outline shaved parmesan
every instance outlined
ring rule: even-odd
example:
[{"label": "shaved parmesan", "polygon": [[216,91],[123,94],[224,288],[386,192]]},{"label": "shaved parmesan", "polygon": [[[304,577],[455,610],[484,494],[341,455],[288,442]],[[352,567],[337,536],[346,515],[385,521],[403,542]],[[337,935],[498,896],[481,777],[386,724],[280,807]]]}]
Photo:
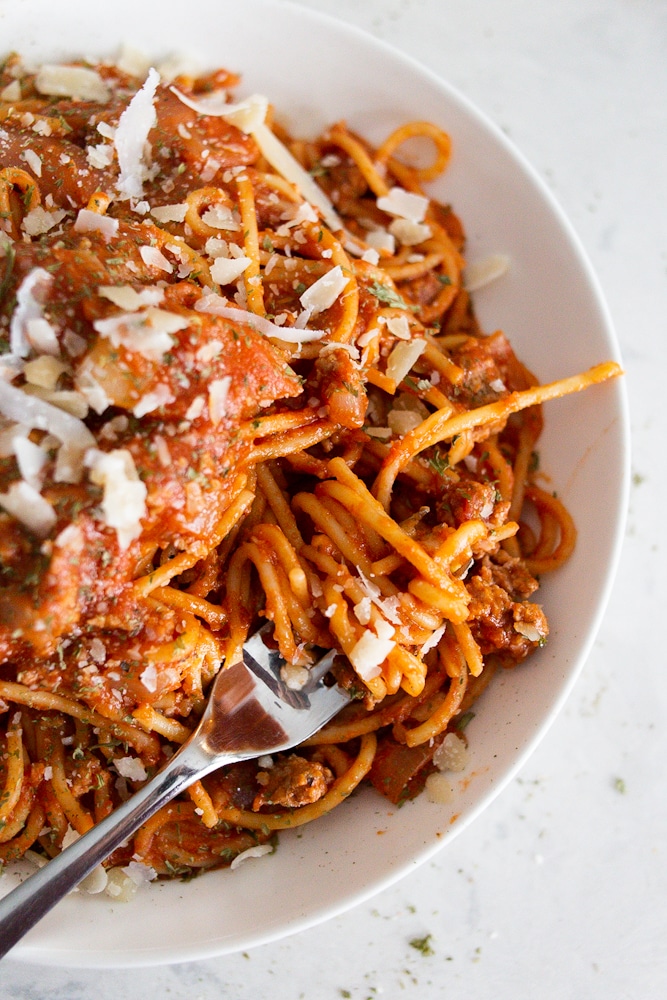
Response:
[{"label": "shaved parmesan", "polygon": [[33,237],[46,233],[60,223],[67,214],[65,210],[59,209],[51,211],[47,211],[42,206],[37,206],[25,215],[20,226],[28,235]]},{"label": "shaved parmesan", "polygon": [[401,621],[400,617],[397,612],[397,597],[382,598],[380,589],[368,579],[361,569],[357,566],[357,571],[359,575],[359,579],[367,595],[375,606],[379,608],[387,619],[395,625],[399,625]]},{"label": "shaved parmesan", "polygon": [[403,246],[412,246],[420,244],[432,236],[432,232],[429,224],[414,222],[407,219],[397,218],[389,226],[390,231]]},{"label": "shaved parmesan", "polygon": [[446,622],[441,626],[432,633],[432,634],[421,647],[420,654],[422,657],[433,648],[437,646],[446,631],[447,624]]},{"label": "shaved parmesan", "polygon": [[158,306],[164,300],[164,293],[161,288],[153,287],[142,288],[139,292],[129,285],[119,286],[98,286],[98,294],[112,302],[121,309],[127,312],[137,311],[144,306]]},{"label": "shaved parmesan", "polygon": [[129,351],[139,353],[151,360],[160,361],[173,345],[172,334],[189,326],[189,320],[183,316],[153,307],[149,307],[140,311],[125,313],[102,320],[98,320],[93,323],[95,330],[102,336],[108,338],[114,347],[123,346]]},{"label": "shaved parmesan", "polygon": [[155,94],[160,79],[157,71],[151,67],[143,86],[134,96],[120,117],[114,138],[114,142],[120,170],[117,188],[120,198],[131,199],[140,199],[143,193],[143,184],[150,176],[149,158],[147,146],[149,133],[157,121],[154,104]]},{"label": "shaved parmesan", "polygon": [[134,781],[145,781],[147,777],[147,773],[143,764],[138,758],[128,756],[111,761],[120,775]]},{"label": "shaved parmesan", "polygon": [[454,794],[454,790],[451,783],[443,773],[439,772],[434,772],[426,777],[425,787],[425,791],[428,801],[437,804],[447,804],[452,801]]},{"label": "shaved parmesan", "polygon": [[205,97],[195,99],[184,94],[175,87],[170,87],[172,91],[182,103],[199,114],[207,116],[222,117],[241,130],[247,133],[253,132],[256,127],[264,122],[268,108],[268,100],[265,96],[256,94],[251,96],[236,104],[228,103],[227,92],[223,90],[217,91]]},{"label": "shaved parmesan", "polygon": [[366,629],[361,637],[355,644],[349,654],[349,660],[359,676],[364,680],[371,680],[381,674],[381,665],[395,646],[394,633],[391,628],[391,636],[380,637],[370,629]]},{"label": "shaved parmesan", "polygon": [[393,187],[386,196],[377,199],[377,207],[391,215],[408,220],[415,223],[421,223],[425,216],[429,201],[426,197],[409,192],[399,187]]},{"label": "shaved parmesan", "polygon": [[156,220],[162,224],[169,222],[176,222],[180,223],[184,221],[188,205],[185,203],[153,207],[150,212]]},{"label": "shaved parmesan", "polygon": [[465,285],[468,291],[475,291],[496,280],[508,271],[510,264],[510,258],[502,254],[494,254],[466,266],[465,272]]},{"label": "shaved parmesan", "polygon": [[161,251],[156,247],[145,245],[139,248],[140,255],[145,264],[150,267],[154,267],[167,273],[173,273],[173,266]]},{"label": "shaved parmesan", "polygon": [[364,238],[368,246],[381,253],[393,255],[395,251],[395,239],[394,235],[385,229],[380,228],[369,231]]},{"label": "shaved parmesan", "polygon": [[70,390],[51,390],[29,384],[22,387],[26,395],[38,397],[82,420],[88,413],[88,405],[85,399],[79,392]]},{"label": "shaved parmesan", "polygon": [[193,399],[185,413],[185,419],[188,421],[192,421],[198,419],[202,414],[206,406],[206,401],[203,395],[198,395]]},{"label": "shaved parmesan", "polygon": [[143,670],[139,677],[139,679],[148,692],[155,692],[157,689],[157,670],[154,664],[151,663]]},{"label": "shaved parmesan", "polygon": [[336,266],[323,275],[300,296],[300,301],[304,308],[316,314],[330,308],[346,287],[348,280],[345,276],[340,265]]},{"label": "shaved parmesan", "polygon": [[23,480],[11,484],[7,493],[0,494],[0,506],[17,520],[23,524],[34,534],[41,538],[45,537],[49,534],[56,522],[56,514],[50,503],[32,486]]},{"label": "shaved parmesan", "polygon": [[221,91],[198,100],[194,100],[172,87],[172,91],[188,107],[200,114],[222,117],[243,131],[253,136],[265,158],[277,172],[299,189],[303,197],[320,211],[326,223],[333,232],[343,231],[343,223],[326,194],[265,123],[268,101],[263,95],[253,95],[236,105],[228,104],[226,92]]},{"label": "shaved parmesan", "polygon": [[100,864],[95,867],[77,886],[77,891],[82,891],[88,894],[98,894],[106,889],[108,880],[106,869]]},{"label": "shaved parmesan", "polygon": [[234,259],[222,257],[217,257],[214,261],[211,267],[211,276],[219,285],[226,285],[231,283],[239,278],[251,263],[250,258],[244,256]]},{"label": "shaved parmesan", "polygon": [[250,858],[258,858],[273,853],[274,849],[271,844],[262,844],[247,849],[236,856],[232,861],[229,869],[234,870],[240,866],[245,861]]},{"label": "shaved parmesan", "polygon": [[20,101],[21,99],[21,88],[19,80],[14,80],[4,87],[0,92],[0,100],[10,103]]},{"label": "shaved parmesan", "polygon": [[86,155],[88,164],[95,169],[104,169],[110,166],[113,161],[115,153],[112,145],[104,143],[94,145],[90,145],[86,147]]},{"label": "shaved parmesan", "polygon": [[326,330],[304,330],[277,326],[266,318],[253,313],[226,305],[226,300],[215,293],[208,293],[201,297],[195,304],[195,310],[212,314],[235,321],[254,328],[266,336],[279,339],[291,343],[298,343],[316,341],[325,336]]},{"label": "shaved parmesan", "polygon": [[132,411],[134,416],[139,418],[157,409],[174,401],[174,397],[168,386],[161,384],[150,392],[145,394],[134,407]]},{"label": "shaved parmesan", "polygon": [[543,632],[539,631],[534,624],[523,621],[516,621],[513,626],[515,631],[532,642],[539,642],[545,638]]},{"label": "shaved parmesan", "polygon": [[119,224],[118,220],[94,211],[87,209],[81,209],[78,213],[74,226],[76,232],[83,233],[99,231],[107,242],[117,235]]},{"label": "shaved parmesan", "polygon": [[140,78],[145,77],[150,67],[150,61],[146,55],[140,50],[126,43],[122,47],[118,58],[116,62],[117,67],[123,72],[135,77]]},{"label": "shaved parmesan", "polygon": [[467,747],[465,741],[455,733],[448,733],[441,744],[435,752],[433,756],[433,762],[440,771],[448,771],[459,772],[464,771],[468,763],[469,756]]},{"label": "shaved parmesan", "polygon": [[332,232],[341,232],[344,228],[343,223],[326,194],[283,144],[265,124],[260,124],[251,132],[268,162],[287,180],[294,184],[306,200],[320,211],[325,222]]},{"label": "shaved parmesan", "polygon": [[285,663],[281,668],[281,678],[290,690],[301,690],[307,683],[310,677],[310,673],[305,667],[298,665],[289,663]]},{"label": "shaved parmesan", "polygon": [[230,376],[226,376],[221,379],[214,380],[209,384],[208,403],[210,417],[213,424],[217,425],[222,418],[226,415],[226,403],[232,380]]},{"label": "shaved parmesan", "polygon": [[20,473],[23,480],[35,489],[39,491],[41,484],[41,474],[49,456],[43,448],[31,441],[28,437],[17,434],[13,440],[13,447]]},{"label": "shaved parmesan", "polygon": [[21,155],[22,157],[37,177],[41,177],[42,171],[42,161],[38,154],[36,154],[32,149],[26,149]]},{"label": "shaved parmesan", "polygon": [[[48,402],[28,394],[13,385],[0,381],[0,412],[10,419],[32,428],[48,431],[69,448],[70,462],[80,462],[85,450],[95,445],[95,439],[83,422]],[[79,479],[57,479],[57,481],[75,482]],[[76,476],[76,470],[71,467],[71,474]]]},{"label": "shaved parmesan", "polygon": [[89,359],[85,359],[77,372],[75,379],[75,384],[77,389],[95,412],[101,415],[107,409],[110,404],[110,400],[101,384],[94,377],[90,368],[90,364]]},{"label": "shaved parmesan", "polygon": [[387,360],[386,375],[397,384],[402,381],[422,354],[426,346],[426,340],[419,338],[409,341],[401,341],[393,348]]},{"label": "shaved parmesan", "polygon": [[383,323],[391,334],[398,339],[405,340],[410,340],[411,338],[409,322],[407,316],[403,315],[386,317],[380,316],[378,321]]},{"label": "shaved parmesan", "polygon": [[38,92],[50,96],[69,97],[75,100],[90,101],[105,103],[109,100],[110,92],[102,77],[94,70],[79,66],[63,65],[46,65],[41,66],[35,78],[35,86]]},{"label": "shaved parmesan", "polygon": [[119,546],[124,551],[141,533],[141,518],[146,515],[146,502],[147,488],[138,476],[131,453],[125,449],[117,449],[107,453],[92,448],[86,455],[85,461],[90,470],[90,480],[103,488],[103,497],[101,507],[104,523],[109,527],[115,529]]},{"label": "shaved parmesan", "polygon": [[59,345],[56,330],[49,321],[44,318],[35,318],[27,320],[26,327],[26,336],[31,346],[37,351],[41,353],[51,355],[55,357],[59,354]]},{"label": "shaved parmesan", "polygon": [[133,860],[127,865],[121,869],[138,887],[157,878],[157,872],[153,867],[144,863]]},{"label": "shaved parmesan", "polygon": [[209,208],[202,214],[201,219],[203,223],[215,229],[235,232],[241,230],[241,223],[234,218],[232,211],[228,206],[222,205],[216,205]]},{"label": "shaved parmesan", "polygon": [[10,348],[13,355],[23,358],[29,354],[30,346],[27,334],[28,324],[32,321],[43,318],[43,304],[52,283],[52,276],[45,269],[37,267],[32,269],[21,282],[16,294],[16,305],[10,323]]}]

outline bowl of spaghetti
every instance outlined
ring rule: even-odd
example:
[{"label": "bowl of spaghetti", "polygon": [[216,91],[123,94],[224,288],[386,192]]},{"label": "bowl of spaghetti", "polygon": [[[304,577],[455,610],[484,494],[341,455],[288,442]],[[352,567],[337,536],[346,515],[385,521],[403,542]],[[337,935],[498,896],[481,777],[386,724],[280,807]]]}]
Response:
[{"label": "bowl of spaghetti", "polygon": [[[189,736],[216,672],[235,662],[257,624],[270,619],[288,683],[298,690],[321,649],[337,649],[336,678],[353,696],[344,712],[301,748],[212,775],[156,815],[80,890],[28,935],[17,956],[53,964],[126,965],[179,961],[246,948],[315,923],[370,895],[440,848],[484,808],[521,765],[562,704],[588,652],[603,610],[619,545],[627,482],[627,426],[614,335],[594,277],[565,219],[538,179],[494,127],[446,84],[370,38],[298,8],[254,0],[216,20],[218,7],[206,2],[208,36],[120,0],[113,10],[133,28],[112,47],[106,25],[78,15],[64,31],[62,10],[37,1],[0,12],[3,59],[0,75],[0,422],[2,585],[0,595],[1,891],[82,834],[142,784]],[[26,9],[40,19],[40,41],[26,28]]]}]

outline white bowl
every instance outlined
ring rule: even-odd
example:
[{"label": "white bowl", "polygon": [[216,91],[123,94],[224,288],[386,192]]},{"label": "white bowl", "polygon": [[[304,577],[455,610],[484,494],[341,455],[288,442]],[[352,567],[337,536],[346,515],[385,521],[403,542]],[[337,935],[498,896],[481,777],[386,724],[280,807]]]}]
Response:
[{"label": "white bowl", "polygon": [[[126,966],[190,960],[245,949],[313,925],[367,898],[430,857],[477,816],[520,768],[561,707],[592,645],[609,591],[620,544],[628,486],[628,423],[623,386],[618,381],[548,405],[541,461],[574,516],[580,534],[575,554],[566,567],[544,583],[540,596],[553,628],[548,644],[527,665],[503,674],[479,704],[469,728],[471,763],[451,806],[433,805],[423,796],[398,811],[369,788],[315,824],[281,836],[277,854],[229,871],[213,872],[191,882],[147,885],[129,905],[77,894],[66,899],[26,937],[13,953],[18,959],[55,965]],[[193,18],[174,0],[162,0],[157,19],[154,5],[117,0],[101,14],[75,0],[18,0],[0,8],[0,37],[3,51],[18,50],[28,61],[114,56],[124,41],[159,59],[174,51],[193,53],[207,66],[222,66],[243,72],[242,94],[265,92],[294,134],[307,135],[340,118],[372,141],[381,139],[396,125],[414,118],[434,120],[450,132],[455,147],[451,168],[433,190],[442,200],[451,202],[467,228],[469,262],[496,251],[511,257],[510,273],[476,295],[477,312],[486,331],[503,328],[520,356],[543,382],[570,374],[619,355],[611,324],[592,271],[566,219],[543,184],[499,131],[453,89],[417,64],[360,32],[288,3],[252,0],[231,4],[200,0]]]}]

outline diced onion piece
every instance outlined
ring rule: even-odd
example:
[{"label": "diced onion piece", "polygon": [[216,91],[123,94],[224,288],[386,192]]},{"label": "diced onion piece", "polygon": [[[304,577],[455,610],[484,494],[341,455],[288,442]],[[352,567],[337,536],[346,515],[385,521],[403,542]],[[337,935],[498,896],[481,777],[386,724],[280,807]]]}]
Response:
[{"label": "diced onion piece", "polygon": [[60,376],[69,369],[65,363],[51,355],[46,354],[26,363],[23,373],[28,383],[50,390],[54,390]]},{"label": "diced onion piece", "polygon": [[537,629],[533,623],[518,621],[514,623],[514,630],[532,642],[539,642],[545,638],[544,634]]},{"label": "diced onion piece", "polygon": [[508,271],[510,264],[510,259],[507,255],[499,254],[493,254],[467,265],[464,274],[465,287],[469,291],[475,291],[496,280],[502,276]]},{"label": "diced onion piece", "polygon": [[426,344],[426,340],[419,338],[409,341],[402,341],[393,348],[387,360],[386,373],[387,377],[399,384],[408,373],[424,351]]},{"label": "diced onion piece", "polygon": [[7,492],[0,495],[0,506],[37,536],[44,539],[50,532],[56,522],[56,513],[50,503],[32,486],[23,480],[11,484]]},{"label": "diced onion piece", "polygon": [[105,103],[109,100],[110,92],[102,77],[94,70],[79,66],[45,64],[40,67],[35,78],[35,87],[39,93],[50,96],[63,97],[69,97],[75,100],[90,101]]}]

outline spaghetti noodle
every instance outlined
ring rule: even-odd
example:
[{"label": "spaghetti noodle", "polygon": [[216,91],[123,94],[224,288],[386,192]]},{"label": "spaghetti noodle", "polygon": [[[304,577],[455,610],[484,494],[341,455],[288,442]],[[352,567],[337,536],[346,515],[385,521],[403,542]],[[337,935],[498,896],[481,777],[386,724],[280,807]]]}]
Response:
[{"label": "spaghetti noodle", "polygon": [[[314,142],[295,141],[276,125],[264,98],[229,103],[237,79],[227,71],[163,82],[152,69],[144,83],[113,65],[44,67],[34,74],[11,55],[0,69],[0,465],[0,861],[7,862],[31,850],[49,858],[103,817],[160,767],[196,724],[214,673],[237,660],[249,634],[263,617],[273,622],[289,685],[300,687],[319,648],[342,652],[337,676],[354,697],[342,714],[295,752],[233,766],[205,779],[160,812],[108,860],[111,869],[137,861],[164,877],[220,866],[284,829],[320,818],[366,779],[396,802],[420,790],[446,735],[456,731],[495,670],[512,667],[548,639],[548,621],[532,598],[539,575],[560,566],[572,550],[576,533],[566,509],[541,484],[534,462],[543,402],[618,375],[613,362],[541,387],[501,334],[480,331],[463,278],[464,231],[453,210],[430,199],[422,188],[448,167],[450,138],[432,123],[414,122],[391,134],[377,150],[338,122]],[[405,143],[416,136],[433,144],[433,162],[421,169],[405,163]]]}]

